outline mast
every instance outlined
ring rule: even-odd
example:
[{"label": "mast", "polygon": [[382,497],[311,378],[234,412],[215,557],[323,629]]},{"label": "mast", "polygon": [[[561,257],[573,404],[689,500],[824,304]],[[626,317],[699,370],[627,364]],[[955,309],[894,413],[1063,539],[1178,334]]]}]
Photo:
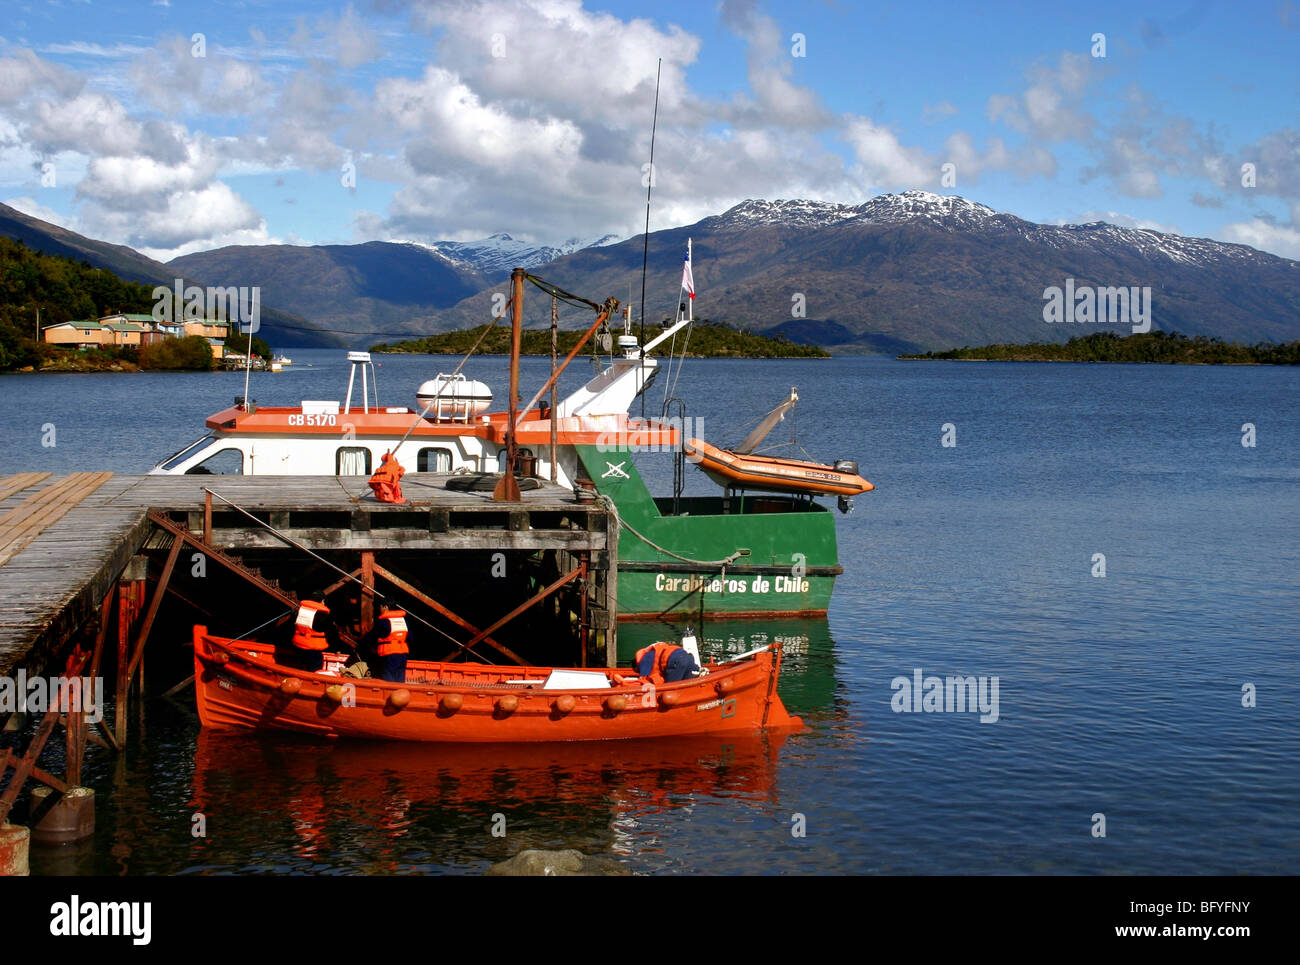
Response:
[{"label": "mast", "polygon": [[[657,116],[662,58],[659,58],[656,75],[656,88],[652,126],[649,172],[647,179],[647,200],[645,226],[643,241],[643,266],[641,282],[640,341],[642,346],[641,359],[645,358],[645,305],[646,277],[648,261],[648,240],[651,203],[651,194],[655,178],[654,160],[654,147],[657,124]],[[645,398],[642,392],[642,418],[645,418]],[[638,371],[638,391],[642,388],[639,381],[643,376],[643,372]]]},{"label": "mast", "polygon": [[512,311],[508,419],[506,427],[506,463],[500,480],[494,490],[493,497],[495,501],[519,501],[521,497],[520,489],[515,479],[516,459],[516,434],[517,408],[521,343],[523,283],[526,270],[522,268],[515,268],[512,272]]}]

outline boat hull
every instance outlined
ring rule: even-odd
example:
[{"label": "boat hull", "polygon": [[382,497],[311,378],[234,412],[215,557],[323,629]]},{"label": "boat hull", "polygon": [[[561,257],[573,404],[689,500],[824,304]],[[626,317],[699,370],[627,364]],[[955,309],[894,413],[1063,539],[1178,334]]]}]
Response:
[{"label": "boat hull", "polygon": [[606,689],[544,690],[540,687],[551,669],[410,661],[406,684],[299,671],[275,664],[270,645],[215,637],[200,625],[194,628],[195,681],[198,711],[203,727],[216,730],[273,730],[309,734],[319,737],[458,743],[511,743],[654,739],[685,736],[745,734],[802,727],[802,720],[788,714],[776,690],[780,661],[780,647],[737,662],[711,667],[709,675],[657,687],[629,671],[606,671],[614,685]]},{"label": "boat hull", "polygon": [[607,496],[618,514],[621,525],[618,546],[618,595],[620,620],[658,619],[667,615],[788,616],[821,616],[827,612],[836,576],[841,575],[834,518],[827,508],[807,498],[780,495],[744,494],[716,497],[684,497],[678,500],[652,498],[628,450],[578,446],[577,453],[600,495]]}]

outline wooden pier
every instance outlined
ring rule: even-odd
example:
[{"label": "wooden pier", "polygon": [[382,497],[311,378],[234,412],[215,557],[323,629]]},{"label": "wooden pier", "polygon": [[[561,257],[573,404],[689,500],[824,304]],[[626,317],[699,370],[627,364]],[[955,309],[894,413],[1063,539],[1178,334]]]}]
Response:
[{"label": "wooden pier", "polygon": [[[617,521],[599,501],[579,501],[569,489],[543,483],[510,502],[493,501],[491,491],[457,491],[446,474],[408,474],[403,480],[405,505],[376,502],[364,477],[326,477],[119,475],[91,472],[59,476],[35,472],[0,477],[0,678],[90,675],[112,663],[116,674],[115,716],[90,733],[77,714],[48,713],[23,753],[0,748],[0,826],[4,823],[24,781],[33,778],[61,792],[80,783],[80,763],[86,738],[118,751],[125,743],[127,693],[143,676],[144,649],[161,610],[177,622],[206,622],[224,617],[235,632],[252,631],[257,618],[269,612],[267,635],[290,621],[299,600],[313,593],[332,594],[355,609],[355,624],[339,626],[345,640],[369,629],[381,602],[399,606],[414,615],[413,650],[423,628],[426,658],[571,665],[615,661]],[[66,780],[38,767],[41,750],[57,724],[64,725],[68,743]],[[557,632],[521,634],[516,625],[525,613]],[[464,616],[477,588],[493,608]],[[218,579],[196,582],[194,574],[209,571]],[[449,653],[426,652],[431,639]],[[0,725],[11,715],[0,705]]]}]

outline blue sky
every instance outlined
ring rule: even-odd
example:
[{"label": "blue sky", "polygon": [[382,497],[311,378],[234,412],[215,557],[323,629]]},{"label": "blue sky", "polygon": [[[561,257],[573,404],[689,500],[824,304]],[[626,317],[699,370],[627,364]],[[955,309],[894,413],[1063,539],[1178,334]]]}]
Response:
[{"label": "blue sky", "polygon": [[0,200],[33,214],[161,258],[228,244],[470,240],[500,231],[541,243],[637,232],[642,215],[656,59],[664,58],[652,228],[689,223],[749,197],[802,198],[856,204],[878,193],[916,188],[963,196],[1037,222],[1106,221],[1234,241],[1300,259],[1300,2],[1045,5],[845,2],[599,3],[574,0],[467,0],[461,3],[86,2],[61,2],[9,3],[0,27]]}]

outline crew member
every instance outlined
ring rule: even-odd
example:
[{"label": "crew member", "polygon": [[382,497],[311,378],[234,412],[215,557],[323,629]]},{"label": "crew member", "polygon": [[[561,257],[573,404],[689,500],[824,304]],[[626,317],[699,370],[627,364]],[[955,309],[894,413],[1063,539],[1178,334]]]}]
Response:
[{"label": "crew member", "polygon": [[[404,610],[384,609],[379,615],[375,625],[362,641],[361,649],[366,655],[372,677],[386,681],[404,683],[409,650],[407,643],[408,632]],[[374,655],[374,661],[370,662],[370,655]]]},{"label": "crew member", "polygon": [[381,458],[381,465],[371,477],[369,483],[378,501],[388,503],[405,503],[401,490],[400,481],[405,471],[393,456],[391,452],[385,452]]},{"label": "crew member", "polygon": [[679,645],[659,642],[638,651],[635,655],[634,664],[639,675],[648,678],[656,685],[677,682],[697,675],[700,669],[698,664],[688,651]]},{"label": "crew member", "polygon": [[283,665],[311,672],[318,672],[322,669],[324,652],[328,649],[339,649],[340,641],[329,609],[318,594],[301,602],[293,626],[289,643],[276,648],[276,660]]}]

